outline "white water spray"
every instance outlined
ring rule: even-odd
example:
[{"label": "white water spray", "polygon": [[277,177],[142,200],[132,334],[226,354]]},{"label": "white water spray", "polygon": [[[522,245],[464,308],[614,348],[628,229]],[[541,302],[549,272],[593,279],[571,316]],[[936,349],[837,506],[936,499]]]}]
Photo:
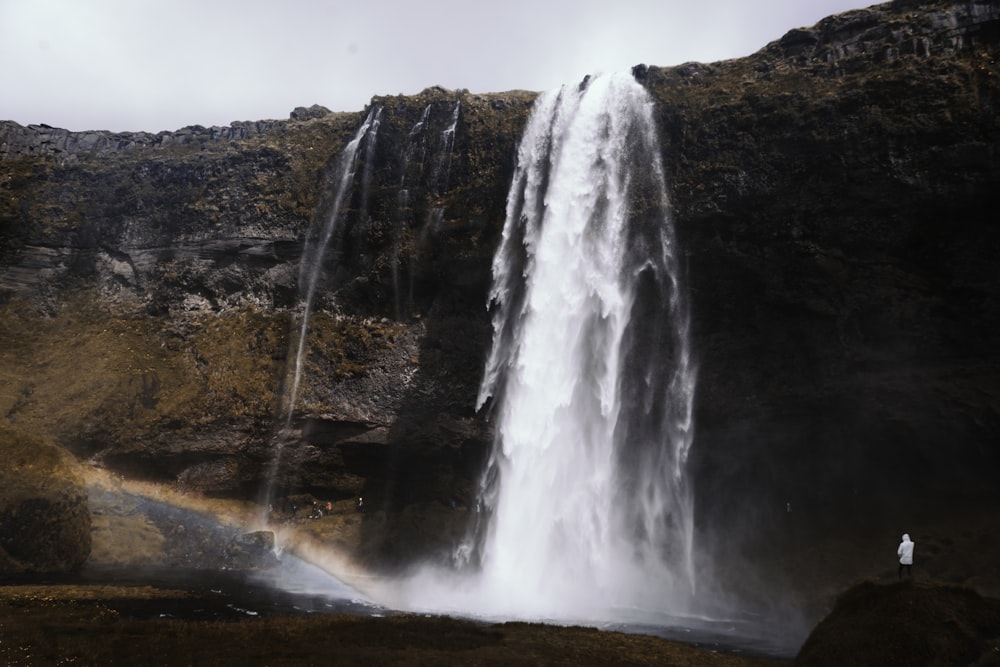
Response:
[{"label": "white water spray", "polygon": [[501,244],[494,258],[492,294],[494,338],[478,400],[481,408],[490,402],[497,439],[480,498],[483,528],[459,553],[476,573],[449,594],[422,592],[420,604],[437,604],[428,598],[440,595],[440,608],[481,615],[578,621],[622,621],[685,613],[694,595],[692,495],[684,469],[693,435],[691,414],[695,374],[688,346],[686,301],[678,283],[678,270],[652,99],[629,74],[601,77],[540,96],[522,139]]}]

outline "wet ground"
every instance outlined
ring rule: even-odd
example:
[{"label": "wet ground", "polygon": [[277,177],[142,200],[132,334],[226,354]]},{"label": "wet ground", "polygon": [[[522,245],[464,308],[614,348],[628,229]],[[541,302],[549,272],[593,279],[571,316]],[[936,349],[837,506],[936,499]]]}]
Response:
[{"label": "wet ground", "polygon": [[[267,531],[253,532],[255,519],[245,516],[230,524],[216,518],[239,516],[239,511],[199,506],[194,499],[155,497],[147,491],[125,488],[104,482],[90,487],[90,499],[95,519],[95,552],[90,564],[73,580],[38,582],[65,586],[63,594],[74,587],[108,591],[79,602],[108,609],[124,619],[141,620],[222,621],[344,614],[365,618],[401,617],[407,614],[378,604],[362,592],[292,552],[303,544],[294,542],[337,521],[337,516],[311,521],[303,511],[299,520],[278,525],[277,549],[255,539]],[[668,616],[630,620],[628,611],[623,609],[620,623],[595,625],[597,630],[648,636],[682,642],[693,647],[726,654],[783,657],[793,655],[804,637],[779,637],[752,617],[715,619]],[[511,619],[463,618],[455,620],[483,627],[501,624]],[[556,628],[567,623],[556,621],[546,624]]]},{"label": "wet ground", "polygon": [[[270,568],[255,570],[207,569],[175,567],[89,567],[77,576],[17,582],[3,590],[8,594],[34,595],[40,598],[68,599],[79,605],[113,611],[118,618],[134,620],[229,621],[288,618],[326,615],[335,616],[348,615],[366,619],[415,616],[430,618],[433,614],[411,614],[383,607],[324,571],[290,554],[285,554]],[[798,646],[756,624],[752,618],[713,619],[664,616],[660,622],[608,623],[598,625],[594,628],[604,632],[642,635],[680,642],[705,651],[736,655],[787,658],[795,654]],[[506,623],[504,619],[455,618],[456,622],[486,627]],[[557,628],[564,624],[555,622],[547,625]]]},{"label": "wet ground", "polygon": [[[591,627],[564,627],[559,623],[506,622],[502,619],[467,619],[395,611],[378,605],[358,589],[288,551],[270,548],[266,531],[255,531],[249,519],[226,524],[214,517],[240,515],[231,508],[202,508],[186,505],[184,499],[161,499],[121,489],[91,488],[95,525],[94,561],[76,576],[0,581],[0,665],[78,664],[270,664],[498,664],[635,664],[742,665],[788,664],[804,638],[753,616],[713,619],[669,616]],[[927,566],[937,566],[930,558],[945,538],[923,540]],[[954,554],[965,549],[947,550],[949,567],[956,568]],[[315,527],[324,522],[305,519],[302,527]],[[981,533],[969,528],[969,541]]]},{"label": "wet ground", "polygon": [[91,569],[84,571],[74,584],[84,586],[115,586],[135,590],[146,588],[179,592],[184,594],[146,599],[127,597],[100,600],[102,605],[116,610],[121,616],[135,619],[166,618],[185,620],[233,620],[251,617],[269,617],[323,613],[368,616],[384,616],[386,611],[312,566],[288,555],[280,565],[269,571],[207,570],[168,568],[148,568],[132,571],[108,569]]}]

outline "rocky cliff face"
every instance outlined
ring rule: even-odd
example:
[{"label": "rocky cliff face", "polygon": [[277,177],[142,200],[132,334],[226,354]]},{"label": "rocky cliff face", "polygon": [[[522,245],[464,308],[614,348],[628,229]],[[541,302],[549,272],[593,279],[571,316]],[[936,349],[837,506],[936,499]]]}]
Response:
[{"label": "rocky cliff face", "polygon": [[[814,537],[810,525],[833,531],[863,521],[873,532],[924,519],[935,506],[997,502],[995,474],[1000,466],[1000,362],[998,358],[998,123],[1000,11],[994,2],[898,1],[825,19],[813,28],[794,30],[745,59],[667,68],[637,67],[634,74],[656,95],[678,237],[685,257],[699,375],[694,466],[703,544],[726,536],[758,554]],[[220,495],[254,497],[268,466],[297,318],[302,241],[330,214],[336,160],[367,114],[336,114],[300,108],[287,120],[149,134],[70,133],[42,126],[0,125],[0,283],[3,294],[0,410],[16,428],[43,431],[81,457],[119,472]],[[358,547],[391,565],[421,550],[440,551],[464,520],[491,433],[473,405],[489,334],[486,296],[517,145],[534,93],[485,94],[431,89],[416,96],[372,99],[382,116],[365,183],[359,182],[332,245],[308,342],[306,384],[292,420],[298,437],[285,456],[279,484],[284,493],[336,499],[363,495],[370,508]]]},{"label": "rocky cliff face", "polygon": [[[793,31],[745,60],[649,71],[645,81],[658,95],[673,168],[678,222],[688,260],[700,370],[697,460],[702,507],[732,536],[748,528],[766,537],[807,539],[825,531],[854,530],[920,524],[961,495],[975,508],[983,497],[997,498],[985,470],[997,471],[997,281],[993,265],[997,250],[997,65],[998,9],[994,3],[894,3],[828,18],[811,29]],[[767,501],[748,507],[743,492]]]}]

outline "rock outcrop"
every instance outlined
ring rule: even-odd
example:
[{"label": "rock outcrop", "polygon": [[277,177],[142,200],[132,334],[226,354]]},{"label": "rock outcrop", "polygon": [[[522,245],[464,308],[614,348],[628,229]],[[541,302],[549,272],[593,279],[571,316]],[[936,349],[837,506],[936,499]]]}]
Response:
[{"label": "rock outcrop", "polygon": [[[298,323],[299,265],[304,239],[329,216],[337,158],[371,108],[383,110],[377,136],[332,243],[309,336],[304,383],[278,480],[281,489],[333,500],[366,497],[364,543],[394,563],[405,557],[447,551],[440,525],[422,531],[417,516],[462,525],[490,439],[490,424],[472,409],[490,335],[486,299],[519,137],[536,94],[527,92],[480,95],[434,88],[415,96],[378,97],[358,115],[299,108],[286,120],[148,134],[69,133],[51,128],[0,123],[0,368],[0,411],[17,427],[45,433],[83,458],[125,474],[219,495],[255,497],[269,468]],[[656,97],[677,233],[692,303],[692,342],[699,368],[693,467],[701,544],[724,540],[749,561],[736,567],[781,570],[776,556],[823,538],[819,531],[886,530],[890,545],[901,530],[960,509],[985,515],[1000,504],[995,480],[1000,464],[1000,286],[994,269],[1000,242],[1000,129],[998,119],[1000,11],[994,1],[898,0],[794,30],[749,57],[719,63],[635,68],[634,74]],[[405,534],[414,547],[390,546],[384,536]]]},{"label": "rock outcrop", "polygon": [[803,646],[794,662],[797,667],[852,664],[905,665],[995,665],[1000,649],[1000,600],[982,598],[972,590],[930,582],[881,584],[867,580],[842,593],[832,611],[814,630]]},{"label": "rock outcrop", "polygon": [[87,503],[87,494],[68,453],[42,438],[25,434],[0,423],[0,456],[4,462],[0,472],[0,577],[29,573],[62,573],[77,570],[87,559],[91,550],[91,518]]},{"label": "rock outcrop", "polygon": [[[136,150],[182,146],[202,147],[211,143],[241,141],[281,127],[286,124],[281,121],[258,121],[236,122],[228,126],[190,126],[172,132],[164,131],[153,134],[148,132],[111,132],[98,130],[82,132],[73,132],[43,124],[32,124],[25,127],[13,122],[8,121],[0,124],[0,159],[16,159],[22,157],[50,157],[61,163],[70,163],[105,157],[118,152]],[[303,107],[297,108],[289,115],[292,120],[303,120],[325,116],[331,112],[317,105],[307,109]]]}]

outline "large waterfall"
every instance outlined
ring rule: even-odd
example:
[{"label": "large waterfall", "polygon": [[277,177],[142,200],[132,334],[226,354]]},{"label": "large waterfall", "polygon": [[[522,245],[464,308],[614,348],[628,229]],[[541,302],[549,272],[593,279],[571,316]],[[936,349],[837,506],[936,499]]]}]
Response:
[{"label": "large waterfall", "polygon": [[688,318],[670,217],[652,98],[629,74],[596,77],[540,96],[519,146],[518,165],[508,197],[506,223],[493,266],[493,342],[479,396],[480,409],[488,409],[495,428],[494,450],[481,488],[479,531],[462,554],[476,574],[464,581],[451,604],[478,613],[538,618],[625,620],[684,611],[694,592],[692,495],[685,469],[692,438],[692,403],[695,375],[688,342]]},{"label": "large waterfall", "polygon": [[[456,572],[421,575],[378,596],[391,605],[488,616],[577,621],[640,621],[688,612],[695,593],[692,495],[685,467],[693,436],[692,413],[695,373],[688,342],[688,313],[672,226],[652,97],[630,74],[614,74],[545,93],[538,98],[519,145],[502,238],[493,261],[493,284],[488,303],[493,316],[493,337],[477,402],[494,426],[495,442],[482,482],[469,537],[456,552]],[[359,181],[361,207],[367,199],[367,169],[356,179],[358,164],[370,165],[382,111],[374,108],[340,158],[330,213],[308,241],[302,262],[303,315],[286,388],[285,423],[277,438],[271,477],[277,472],[301,382],[310,314],[322,272],[323,256]],[[406,193],[406,166],[422,149],[426,112],[410,132],[400,185]],[[448,159],[460,106],[456,105],[442,144]],[[442,161],[431,179],[448,178]]]}]

